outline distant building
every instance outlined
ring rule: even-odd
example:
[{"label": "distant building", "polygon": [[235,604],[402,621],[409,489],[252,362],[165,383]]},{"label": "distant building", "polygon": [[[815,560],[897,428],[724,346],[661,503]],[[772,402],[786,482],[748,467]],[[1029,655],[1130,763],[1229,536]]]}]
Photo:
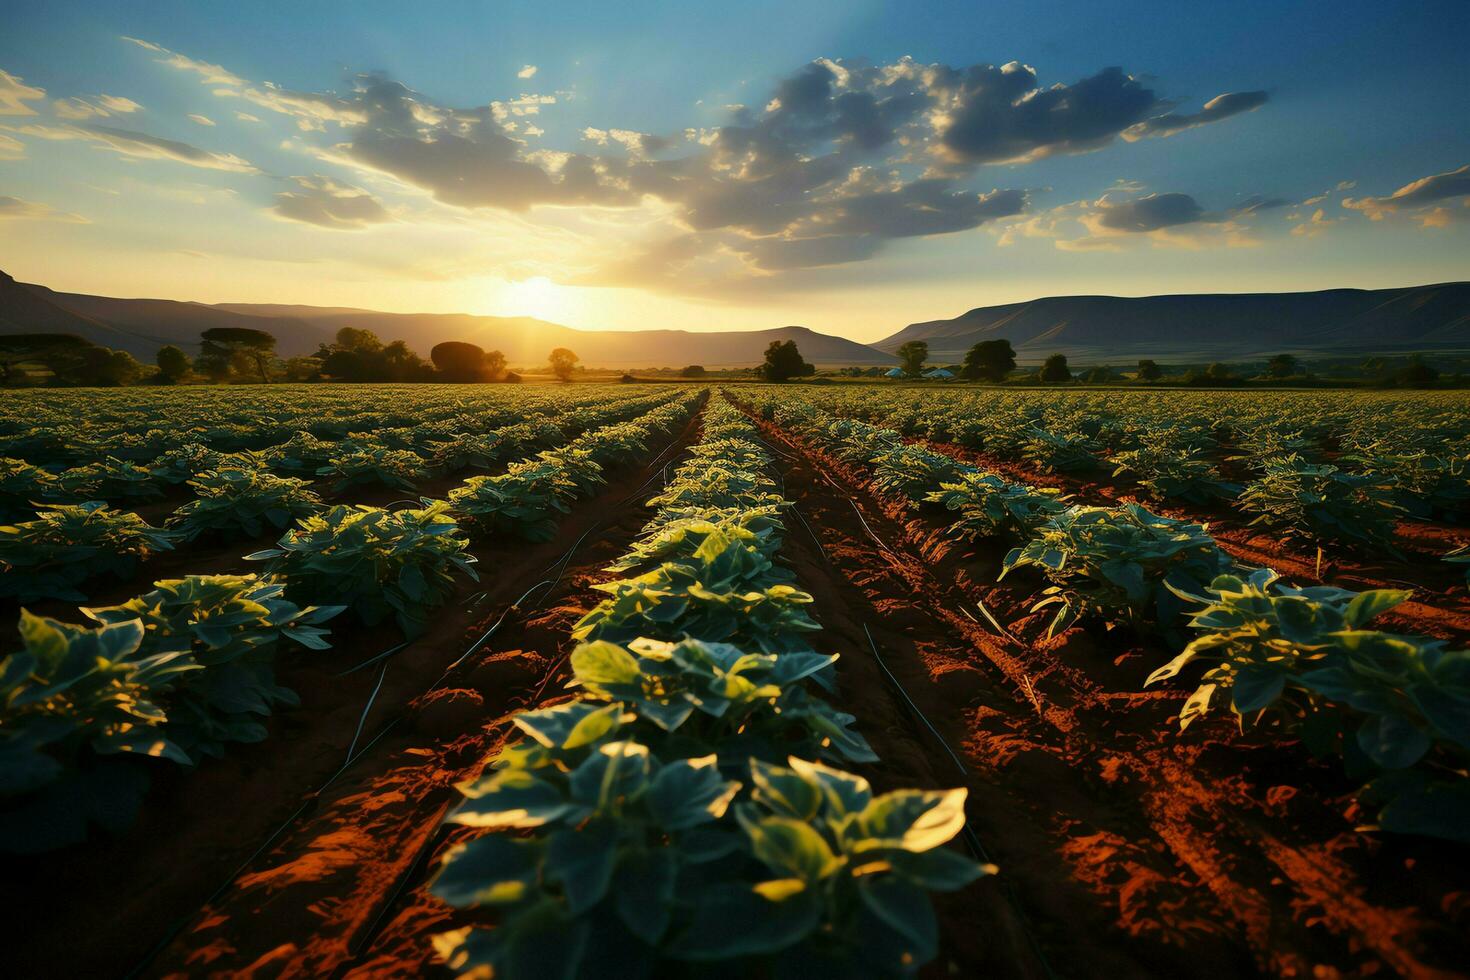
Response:
[{"label": "distant building", "polygon": [[907,377],[902,368],[895,367],[884,373],[884,377],[897,378]]},{"label": "distant building", "polygon": [[923,377],[931,379],[952,379],[955,375],[949,370],[942,368],[936,368],[924,373]]}]

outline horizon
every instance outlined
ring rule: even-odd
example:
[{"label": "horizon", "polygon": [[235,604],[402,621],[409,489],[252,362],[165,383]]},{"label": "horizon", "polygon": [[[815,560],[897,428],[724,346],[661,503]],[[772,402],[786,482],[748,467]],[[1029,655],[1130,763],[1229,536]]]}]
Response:
[{"label": "horizon", "polygon": [[267,3],[242,15],[191,4],[62,3],[13,13],[0,49],[0,263],[14,278],[64,292],[202,303],[347,307],[390,313],[530,317],[584,330],[756,331],[795,326],[870,344],[913,324],[1054,296],[1141,296],[1388,288],[1465,281],[1470,227],[1470,111],[1457,96],[1468,10],[1445,2],[1400,11],[1365,2],[1333,6],[1333,21],[1264,3],[1152,11],[1146,22],[1066,3],[949,12],[943,5],[747,8],[585,8],[577,16],[442,3],[427,17],[382,4],[318,4],[287,19]]}]

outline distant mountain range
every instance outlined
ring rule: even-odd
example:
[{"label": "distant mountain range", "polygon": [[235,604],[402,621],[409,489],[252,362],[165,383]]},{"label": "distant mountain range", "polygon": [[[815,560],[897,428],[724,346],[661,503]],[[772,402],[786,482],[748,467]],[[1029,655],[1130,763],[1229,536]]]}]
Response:
[{"label": "distant mountain range", "polygon": [[1375,290],[1342,289],[1292,293],[1190,294],[1129,298],[1102,296],[1063,296],[975,309],[952,319],[915,323],[871,346],[890,353],[911,339],[928,342],[931,361],[958,361],[973,344],[986,340],[1008,338],[1022,361],[1038,361],[1053,353],[1065,353],[1073,363],[1118,363],[1144,357],[1170,361],[1242,360],[1285,352],[1303,356],[1470,349],[1470,282]]},{"label": "distant mountain range", "polygon": [[985,339],[1009,339],[1023,364],[1064,352],[1074,364],[1121,363],[1147,357],[1168,361],[1246,360],[1286,352],[1308,357],[1443,350],[1470,350],[1470,282],[1375,290],[1344,289],[1297,293],[1197,294],[1146,297],[1064,296],[975,309],[952,319],[915,323],[871,346],[797,326],[751,331],[694,332],[678,330],[597,331],[581,330],[533,318],[476,316],[465,314],[401,314],[344,308],[264,304],[205,304],[167,300],[112,298],[54,291],[42,286],[19,283],[0,271],[0,333],[68,333],[148,359],[165,343],[197,352],[200,331],[216,327],[247,327],[273,333],[283,356],[312,353],[345,325],[373,331],[386,341],[403,340],[424,356],[439,341],[460,340],[503,351],[511,365],[542,365],[553,346],[571,347],[588,366],[620,369],[701,365],[711,368],[758,365],[770,341],[795,340],[806,359],[820,366],[887,366],[895,363],[893,352],[909,339],[928,342],[931,363],[958,362],[969,347]]},{"label": "distant mountain range", "polygon": [[191,353],[197,351],[201,331],[218,327],[245,327],[273,333],[283,357],[313,353],[345,326],[371,330],[385,341],[403,340],[425,357],[435,344],[452,339],[502,351],[511,365],[542,365],[553,347],[569,347],[589,366],[619,369],[702,365],[708,368],[751,366],[761,363],[771,341],[795,340],[807,360],[820,366],[891,365],[894,357],[866,345],[796,326],[751,331],[695,332],[676,330],[607,331],[581,330],[533,318],[477,316],[465,314],[401,314],[340,308],[262,304],[205,304],[167,300],[112,298],[54,291],[42,286],[19,283],[0,271],[0,334],[48,332],[70,334],[150,360],[161,345],[174,344]]}]

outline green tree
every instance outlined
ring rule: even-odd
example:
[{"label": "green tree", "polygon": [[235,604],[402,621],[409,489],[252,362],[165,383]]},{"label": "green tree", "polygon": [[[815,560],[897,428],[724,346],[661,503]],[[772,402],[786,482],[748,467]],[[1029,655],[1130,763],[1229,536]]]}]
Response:
[{"label": "green tree", "polygon": [[268,365],[275,355],[276,338],[270,333],[249,328],[224,327],[205,330],[202,334],[201,352],[197,363],[212,377],[220,379],[228,375],[231,365],[252,364],[262,383],[269,383]]},{"label": "green tree", "polygon": [[[489,380],[487,368],[487,353],[477,345],[464,342],[448,341],[431,348],[430,357],[435,367],[446,380],[457,382],[476,382]],[[497,373],[504,369],[504,356],[498,350],[493,353],[498,360]]]},{"label": "green tree", "polygon": [[1083,376],[1083,381],[1089,384],[1103,384],[1112,381],[1114,377],[1111,369],[1104,366],[1096,366],[1086,371]]},{"label": "green tree", "polygon": [[686,378],[702,378],[706,376],[707,372],[703,366],[699,365],[689,365],[681,370],[680,376]]},{"label": "green tree", "polygon": [[1150,382],[1160,380],[1163,376],[1163,372],[1159,365],[1153,360],[1149,359],[1144,359],[1139,361],[1136,376],[1139,381]]},{"label": "green tree", "polygon": [[804,360],[794,340],[783,341],[772,341],[766,350],[764,363],[759,370],[762,376],[771,381],[785,381],[793,377],[815,374],[815,367]]},{"label": "green tree", "polygon": [[960,374],[967,379],[1000,382],[1016,367],[1015,354],[1010,341],[1003,339],[978,342],[966,352]]},{"label": "green tree", "polygon": [[570,349],[558,347],[550,352],[549,363],[553,372],[559,380],[565,382],[570,381],[574,367],[580,358]]},{"label": "green tree", "polygon": [[190,362],[188,357],[182,349],[173,345],[167,345],[160,348],[155,355],[155,362],[159,370],[159,377],[164,383],[175,384],[182,380],[188,373],[190,369]]},{"label": "green tree", "polygon": [[1041,368],[1038,376],[1040,381],[1048,383],[1058,383],[1072,380],[1072,376],[1065,354],[1056,353],[1048,357]]},{"label": "green tree", "polygon": [[1439,379],[1439,371],[1423,361],[1422,357],[1415,355],[1406,366],[1397,373],[1396,379],[1401,386],[1412,388],[1425,388],[1430,387]]},{"label": "green tree", "polygon": [[1268,363],[1267,372],[1269,377],[1278,379],[1292,377],[1300,373],[1300,366],[1297,358],[1290,354],[1283,353],[1272,357]]},{"label": "green tree", "polygon": [[923,341],[909,341],[900,346],[895,353],[900,360],[901,366],[906,374],[917,375],[922,371],[924,363],[928,356],[928,344]]}]

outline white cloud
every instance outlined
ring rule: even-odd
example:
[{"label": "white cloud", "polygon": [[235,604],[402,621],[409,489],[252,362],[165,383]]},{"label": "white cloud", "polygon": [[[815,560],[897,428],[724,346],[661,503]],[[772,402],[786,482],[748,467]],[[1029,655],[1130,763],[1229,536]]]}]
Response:
[{"label": "white cloud", "polygon": [[0,161],[10,161],[24,159],[25,155],[23,142],[10,136],[0,134]]},{"label": "white cloud", "polygon": [[36,111],[25,103],[29,101],[37,101],[45,98],[45,90],[24,84],[21,78],[0,70],[0,115],[15,116],[27,116],[36,115]]},{"label": "white cloud", "polygon": [[256,174],[261,172],[246,160],[236,155],[207,151],[183,142],[166,139],[139,132],[92,124],[70,124],[54,126],[32,124],[18,127],[0,127],[7,131],[53,141],[85,141],[113,151],[124,157],[143,159],[168,160],[200,168],[242,173]]},{"label": "white cloud", "polygon": [[534,77],[539,69],[536,65],[526,65],[517,72],[517,77],[521,79],[528,79]]},{"label": "white cloud", "polygon": [[362,189],[339,183],[327,177],[318,175],[314,177],[293,177],[300,190],[278,194],[272,210],[278,217],[337,230],[360,230],[370,225],[392,221],[392,217],[376,198]]},{"label": "white cloud", "polygon": [[23,200],[15,197],[0,195],[0,220],[45,220],[69,223],[89,223],[87,219],[79,215],[58,211],[45,204]]},{"label": "white cloud", "polygon": [[260,123],[262,120],[258,117],[249,113],[237,110],[235,113],[235,118],[241,121],[255,123]]},{"label": "white cloud", "polygon": [[212,119],[204,115],[191,113],[187,117],[192,121],[203,126],[212,127],[216,125]]}]

